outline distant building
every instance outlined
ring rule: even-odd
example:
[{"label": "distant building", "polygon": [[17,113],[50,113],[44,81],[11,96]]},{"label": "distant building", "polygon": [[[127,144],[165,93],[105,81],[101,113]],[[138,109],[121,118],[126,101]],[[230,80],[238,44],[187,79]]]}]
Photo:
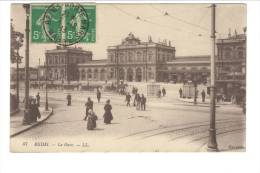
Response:
[{"label": "distant building", "polygon": [[131,82],[134,81],[138,82],[145,81],[162,81],[162,75],[159,70],[168,61],[174,60],[175,56],[175,47],[171,46],[171,42],[166,43],[166,41],[158,43],[153,42],[151,37],[148,38],[148,42],[142,42],[136,37],[131,33],[122,41],[121,45],[109,46],[107,49],[107,59],[91,61],[84,63],[79,64],[80,80],[84,82],[85,81],[111,80],[114,81],[119,80]]},{"label": "distant building", "polygon": [[[39,69],[35,68],[30,67],[29,69],[29,73],[30,77],[29,79],[32,81],[34,80],[38,80],[38,70]],[[13,67],[9,70],[11,70],[10,73],[11,76],[10,77],[11,81],[16,81],[17,79],[17,68]],[[19,68],[19,79],[20,81],[24,81],[25,79],[25,68]]]},{"label": "distant building", "polygon": [[[139,82],[153,81],[160,82],[176,82],[195,81],[199,83],[205,83],[209,80],[210,74],[210,55],[188,56],[175,57],[175,47],[171,45],[171,42],[164,41],[157,43],[153,42],[151,36],[146,43],[141,41],[130,32],[127,37],[118,45],[107,47],[107,59],[93,60],[92,57],[92,52],[83,50],[79,48],[66,47],[68,48],[58,47],[53,50],[46,51],[46,55],[49,75],[48,80],[63,81],[79,81],[82,83],[86,83],[92,81],[111,81],[113,82],[119,80],[130,82],[134,81]],[[232,88],[241,88],[245,83],[246,48],[246,38],[245,34],[235,34],[224,39],[217,39],[217,51],[216,66],[217,88],[220,88],[219,92],[229,95],[231,94],[230,89],[235,92]],[[40,67],[40,78],[44,79],[44,67]]]},{"label": "distant building", "polygon": [[201,83],[206,83],[210,75],[210,56],[208,55],[203,55],[199,56],[186,56],[176,57],[173,61],[167,62],[165,69],[161,69],[164,70],[165,75],[164,75],[169,81],[178,82],[192,81],[196,80],[196,82]]},{"label": "distant building", "polygon": [[73,47],[67,47],[57,46],[56,49],[51,50],[47,50],[45,53],[48,69],[48,80],[72,81],[76,81],[80,79],[79,78],[78,64],[83,63],[85,63],[92,60],[92,52],[83,50],[81,48]]},{"label": "distant building", "polygon": [[237,34],[236,30],[233,36],[229,32],[229,36],[226,38],[217,40],[217,50],[218,54],[216,62],[217,66],[216,65],[217,75],[216,85],[218,89],[218,92],[222,93],[225,95],[226,99],[230,99],[232,96],[235,97],[241,97],[239,96],[241,93],[241,89],[245,87],[246,77],[246,69],[245,71],[246,65],[246,35],[245,33],[241,34]]}]

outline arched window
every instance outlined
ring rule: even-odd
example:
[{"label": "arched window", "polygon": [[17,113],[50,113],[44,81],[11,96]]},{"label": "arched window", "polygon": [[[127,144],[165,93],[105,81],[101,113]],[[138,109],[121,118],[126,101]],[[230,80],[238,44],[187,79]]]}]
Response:
[{"label": "arched window", "polygon": [[229,48],[226,48],[224,51],[224,55],[225,59],[230,59],[231,57],[231,51],[233,51]]},{"label": "arched window", "polygon": [[81,71],[81,80],[85,80],[86,76],[85,70],[83,68]]},{"label": "arched window", "polygon": [[110,70],[110,78],[113,78],[114,76],[114,69],[112,67]]},{"label": "arched window", "polygon": [[137,54],[137,62],[141,62],[142,60],[142,53],[138,51]]},{"label": "arched window", "polygon": [[106,80],[105,79],[106,70],[105,69],[101,69],[100,76],[100,80],[102,81]]},{"label": "arched window", "polygon": [[130,52],[128,54],[128,62],[133,62],[133,54],[134,53]]},{"label": "arched window", "polygon": [[94,79],[97,79],[98,75],[98,69],[95,69],[94,72]]},{"label": "arched window", "polygon": [[90,69],[88,69],[87,74],[88,79],[91,79],[92,77],[92,70]]},{"label": "arched window", "polygon": [[124,62],[124,55],[125,54],[121,53],[119,55],[119,62]]}]

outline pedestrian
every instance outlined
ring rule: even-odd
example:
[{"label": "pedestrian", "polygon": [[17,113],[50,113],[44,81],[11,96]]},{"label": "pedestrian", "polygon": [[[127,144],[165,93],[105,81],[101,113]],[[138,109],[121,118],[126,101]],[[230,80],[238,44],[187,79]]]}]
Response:
[{"label": "pedestrian", "polygon": [[111,124],[111,120],[113,120],[113,116],[111,111],[112,109],[112,107],[110,103],[110,102],[109,98],[106,102],[105,106],[104,107],[105,112],[103,116],[104,120],[104,123],[107,124]]},{"label": "pedestrian", "polygon": [[93,102],[90,97],[88,97],[88,101],[85,103],[86,109],[86,113],[84,119],[85,120],[87,120],[88,114],[88,113],[90,109],[93,110]]},{"label": "pedestrian", "polygon": [[144,97],[144,94],[142,94],[141,99],[141,110],[144,110],[145,112],[146,108],[146,97]]},{"label": "pedestrian", "polygon": [[133,106],[135,107],[137,102],[137,93],[135,93],[134,98]]},{"label": "pedestrian", "polygon": [[125,105],[130,107],[130,104],[131,96],[129,92],[126,94],[126,102],[128,103]]},{"label": "pedestrian", "polygon": [[136,102],[137,106],[136,104],[136,110],[140,110],[141,104],[141,98],[138,92],[136,98]]},{"label": "pedestrian", "polygon": [[132,94],[135,95],[136,94],[135,91],[135,87],[133,87],[132,90]]},{"label": "pedestrian", "polygon": [[36,96],[37,102],[37,106],[40,107],[40,98],[39,91]]},{"label": "pedestrian", "polygon": [[38,106],[36,102],[36,99],[32,99],[31,106],[30,105],[31,112],[30,110],[31,116],[31,121],[32,123],[37,122],[37,119],[40,118],[41,118],[41,116]]},{"label": "pedestrian", "polygon": [[97,116],[91,108],[88,113],[87,122],[87,128],[88,130],[92,130],[96,128],[96,120],[99,118]]},{"label": "pedestrian", "polygon": [[179,97],[182,98],[182,89],[180,87],[179,92]]},{"label": "pedestrian", "polygon": [[71,106],[71,103],[72,97],[70,93],[67,95],[67,106]]},{"label": "pedestrian", "polygon": [[101,97],[101,93],[98,87],[97,90],[97,99],[99,104]]},{"label": "pedestrian", "polygon": [[166,95],[166,91],[165,88],[162,88],[162,93],[164,97]]},{"label": "pedestrian", "polygon": [[203,88],[203,91],[201,93],[202,98],[202,102],[205,102],[205,98],[206,94]]}]

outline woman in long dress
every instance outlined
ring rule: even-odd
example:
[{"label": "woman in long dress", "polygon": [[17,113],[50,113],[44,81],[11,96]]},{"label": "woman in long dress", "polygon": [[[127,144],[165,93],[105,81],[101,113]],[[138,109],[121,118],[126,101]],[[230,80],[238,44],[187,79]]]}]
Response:
[{"label": "woman in long dress", "polygon": [[110,104],[110,100],[107,100],[105,105],[104,108],[105,112],[103,118],[104,116],[104,123],[106,124],[110,124],[111,122],[112,119],[113,121],[112,111],[111,113],[112,107]]},{"label": "woman in long dress", "polygon": [[94,130],[92,129],[96,128],[96,120],[98,119],[96,115],[91,108],[88,113],[87,122],[87,129],[90,130]]}]

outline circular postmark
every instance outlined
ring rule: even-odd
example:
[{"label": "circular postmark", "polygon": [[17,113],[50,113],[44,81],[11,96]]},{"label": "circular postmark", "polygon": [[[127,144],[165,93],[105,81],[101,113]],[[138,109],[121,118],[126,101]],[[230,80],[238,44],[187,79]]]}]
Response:
[{"label": "circular postmark", "polygon": [[55,3],[49,6],[44,13],[43,24],[44,31],[48,38],[52,41],[58,44],[63,46],[67,46],[72,45],[79,42],[84,38],[87,33],[89,25],[89,19],[86,11],[84,7],[77,3],[65,3],[61,4]]}]

